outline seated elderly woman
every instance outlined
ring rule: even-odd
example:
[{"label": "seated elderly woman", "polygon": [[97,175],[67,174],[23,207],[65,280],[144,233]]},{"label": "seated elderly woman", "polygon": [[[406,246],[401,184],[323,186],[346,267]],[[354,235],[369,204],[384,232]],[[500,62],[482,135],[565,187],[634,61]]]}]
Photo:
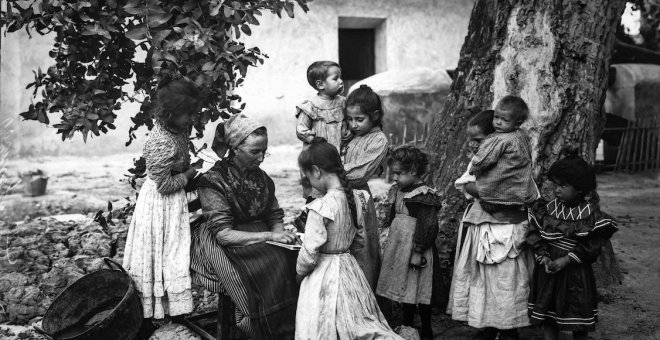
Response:
[{"label": "seated elderly woman", "polygon": [[226,292],[237,306],[237,326],[253,339],[293,339],[298,288],[295,279],[296,253],[282,248],[269,245],[265,241],[276,241],[284,243],[294,243],[295,234],[284,230],[282,220],[284,214],[276,199],[273,181],[259,166],[265,155],[267,147],[267,132],[264,126],[242,114],[238,114],[229,119],[224,125],[219,125],[214,143],[214,149],[221,157],[228,148],[229,155],[215,164],[213,168],[203,175],[198,182],[198,193],[206,222],[194,231],[191,252],[192,280],[215,292]]}]

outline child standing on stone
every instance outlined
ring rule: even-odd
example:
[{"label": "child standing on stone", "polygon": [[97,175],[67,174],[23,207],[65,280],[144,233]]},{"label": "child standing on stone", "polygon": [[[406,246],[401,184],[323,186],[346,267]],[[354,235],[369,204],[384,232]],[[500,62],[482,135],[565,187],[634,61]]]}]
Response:
[{"label": "child standing on stone", "polygon": [[191,115],[199,111],[202,103],[198,90],[193,83],[180,79],[170,81],[159,88],[157,96],[156,122],[144,147],[144,156],[146,160],[147,178],[141,188],[128,232],[123,261],[123,265],[135,283],[141,299],[144,318],[163,319],[166,314],[172,316],[186,314],[193,311],[190,268],[190,251],[191,239],[187,197],[183,188],[195,177],[197,171],[191,167],[188,149],[189,124]]},{"label": "child standing on stone", "polygon": [[390,200],[392,208],[388,239],[384,252],[376,294],[403,304],[403,324],[412,327],[416,309],[419,313],[422,322],[421,335],[422,339],[434,339],[431,324],[431,306],[433,289],[434,266],[439,263],[435,242],[439,230],[437,214],[441,206],[441,197],[434,189],[424,184],[421,177],[426,171],[428,164],[427,156],[417,148],[405,146],[395,150],[390,157],[389,164],[395,185],[390,192]]},{"label": "child standing on stone", "polygon": [[574,340],[587,340],[589,331],[595,331],[595,325],[598,320],[596,284],[592,266],[600,254],[603,243],[618,230],[616,221],[610,216],[600,211],[598,207],[589,201],[586,197],[596,189],[596,180],[594,168],[578,156],[570,156],[553,164],[548,171],[547,177],[556,185],[555,194],[556,198],[549,202],[541,200],[536,202],[530,212],[530,231],[526,240],[532,247],[537,263],[534,271],[529,298],[529,314],[532,324],[543,324],[544,340],[557,340],[559,331],[572,331]]}]

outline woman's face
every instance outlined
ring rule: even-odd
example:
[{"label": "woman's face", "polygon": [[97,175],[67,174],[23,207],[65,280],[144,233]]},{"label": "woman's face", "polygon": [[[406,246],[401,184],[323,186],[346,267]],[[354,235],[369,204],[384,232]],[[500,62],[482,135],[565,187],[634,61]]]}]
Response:
[{"label": "woman's face", "polygon": [[251,169],[258,168],[259,166],[267,155],[268,137],[266,136],[251,134],[235,149],[235,156],[234,161],[240,168],[247,169]]},{"label": "woman's face", "polygon": [[468,126],[467,130],[468,144],[468,156],[471,157],[476,153],[479,147],[483,141],[487,136],[478,125],[474,125],[472,126]]},{"label": "woman's face", "polygon": [[172,119],[170,123],[174,128],[181,130],[187,128],[191,120],[191,114],[180,114]]},{"label": "woman's face", "polygon": [[346,108],[347,116],[347,122],[351,130],[355,135],[360,136],[366,135],[374,126],[374,124],[369,115],[362,112],[359,106],[350,106]]}]

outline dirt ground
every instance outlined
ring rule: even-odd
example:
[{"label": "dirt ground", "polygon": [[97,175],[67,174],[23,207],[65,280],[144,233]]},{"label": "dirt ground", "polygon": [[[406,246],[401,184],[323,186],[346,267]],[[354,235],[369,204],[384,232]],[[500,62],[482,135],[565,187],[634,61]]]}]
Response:
[{"label": "dirt ground", "polygon": [[[658,261],[660,237],[660,173],[626,174],[606,174],[599,175],[598,180],[603,210],[618,218],[620,231],[611,240],[625,277],[620,285],[607,289],[599,306],[599,321],[596,332],[590,334],[591,339],[605,340],[628,339],[643,340],[660,338],[660,261]],[[65,157],[47,157],[9,161],[8,173],[15,176],[17,172],[39,168],[48,172],[49,178],[47,194],[39,197],[24,197],[20,185],[0,198],[0,220],[17,221],[48,215],[71,213],[92,213],[106,209],[108,201],[114,202],[115,208],[136,194],[133,189],[121,180],[137,154],[121,154],[112,156],[83,158]],[[279,201],[289,220],[303,203],[298,186],[298,173],[296,162],[299,146],[278,146],[270,149],[271,156],[267,158],[262,167],[275,181]],[[467,326],[452,321],[442,313],[434,315],[436,339],[469,339],[476,332]],[[539,329],[529,328],[521,331],[522,339],[541,339]],[[381,181],[377,180],[371,183],[376,194],[385,192],[387,185]]]}]

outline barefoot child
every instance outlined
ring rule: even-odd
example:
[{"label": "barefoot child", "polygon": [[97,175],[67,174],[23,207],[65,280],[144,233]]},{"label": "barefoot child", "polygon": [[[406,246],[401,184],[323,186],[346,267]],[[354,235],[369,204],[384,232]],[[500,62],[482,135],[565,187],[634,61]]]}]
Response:
[{"label": "barefoot child", "polygon": [[[366,85],[362,85],[348,96],[346,104],[347,122],[354,136],[347,144],[343,160],[347,178],[354,188],[370,192],[368,182],[373,176],[377,174],[388,152],[389,142],[382,130],[383,111],[380,99],[376,93]],[[380,247],[378,229],[378,221],[374,201],[369,199],[365,230],[365,247],[353,253],[364,272],[373,290],[375,291],[380,265]]]},{"label": "barefoot child", "polygon": [[[348,132],[344,122],[344,109],[346,98],[340,94],[344,91],[340,65],[335,62],[329,61],[316,61],[307,68],[307,81],[318,93],[296,107],[297,124],[296,129],[297,137],[307,146],[317,136],[325,139],[340,151],[342,137],[347,137]],[[301,180],[303,188],[303,195],[308,203],[318,194],[312,193],[312,188],[307,180],[303,176]]]},{"label": "barefoot child", "polygon": [[435,246],[435,240],[439,230],[437,215],[441,205],[440,195],[433,189],[425,185],[421,178],[428,165],[427,156],[417,148],[405,146],[395,150],[389,158],[390,171],[396,184],[391,193],[392,209],[388,241],[384,250],[383,261],[378,282],[376,294],[403,304],[403,325],[412,327],[416,309],[419,312],[422,324],[421,335],[422,339],[433,339],[431,323],[431,309],[434,266],[439,260]]},{"label": "barefoot child", "polygon": [[187,202],[184,186],[196,175],[196,170],[189,165],[188,141],[190,116],[198,111],[201,105],[198,95],[199,91],[192,83],[184,80],[173,80],[158,89],[157,101],[156,122],[144,147],[144,156],[146,160],[147,178],[140,190],[131,224],[128,233],[123,264],[133,280],[140,294],[145,318],[163,319],[166,314],[173,316],[189,313],[193,311],[190,270],[190,248],[191,240]]},{"label": "barefoot child", "polygon": [[298,278],[301,283],[296,316],[296,339],[401,339],[388,325],[376,302],[375,298],[368,283],[355,258],[349,253],[349,249],[361,243],[361,234],[364,228],[364,217],[366,200],[370,196],[366,191],[352,190],[341,162],[340,156],[336,148],[319,137],[312,140],[310,146],[302,151],[298,159],[299,166],[315,189],[324,195],[305,206],[308,213],[302,247],[298,256],[296,270]]},{"label": "barefoot child", "polygon": [[[471,326],[481,330],[475,339],[492,340],[496,339],[499,333],[500,339],[517,339],[517,328],[529,325],[526,309],[526,298],[529,293],[529,274],[521,247],[525,241],[525,234],[528,227],[526,211],[519,209],[504,209],[490,213],[482,208],[481,201],[477,199],[465,211],[459,231],[459,238],[447,312],[452,315],[453,319],[466,322]],[[488,139],[495,130],[492,125],[494,111],[482,111],[468,122],[468,134],[470,150],[478,149],[477,155],[481,150],[480,142]],[[476,191],[475,179],[465,174],[455,182],[457,188],[470,198],[479,198],[480,192]]]},{"label": "barefoot child", "polygon": [[540,200],[535,203],[529,214],[531,226],[527,241],[531,245],[538,264],[534,271],[529,300],[529,316],[533,324],[543,324],[545,340],[557,340],[559,331],[572,331],[574,340],[586,340],[589,332],[595,330],[595,324],[598,320],[596,285],[592,265],[600,254],[603,243],[617,231],[617,222],[587,200],[587,196],[597,187],[594,169],[584,160],[576,156],[570,156],[553,164],[546,177],[556,184],[555,199],[549,202]]}]

